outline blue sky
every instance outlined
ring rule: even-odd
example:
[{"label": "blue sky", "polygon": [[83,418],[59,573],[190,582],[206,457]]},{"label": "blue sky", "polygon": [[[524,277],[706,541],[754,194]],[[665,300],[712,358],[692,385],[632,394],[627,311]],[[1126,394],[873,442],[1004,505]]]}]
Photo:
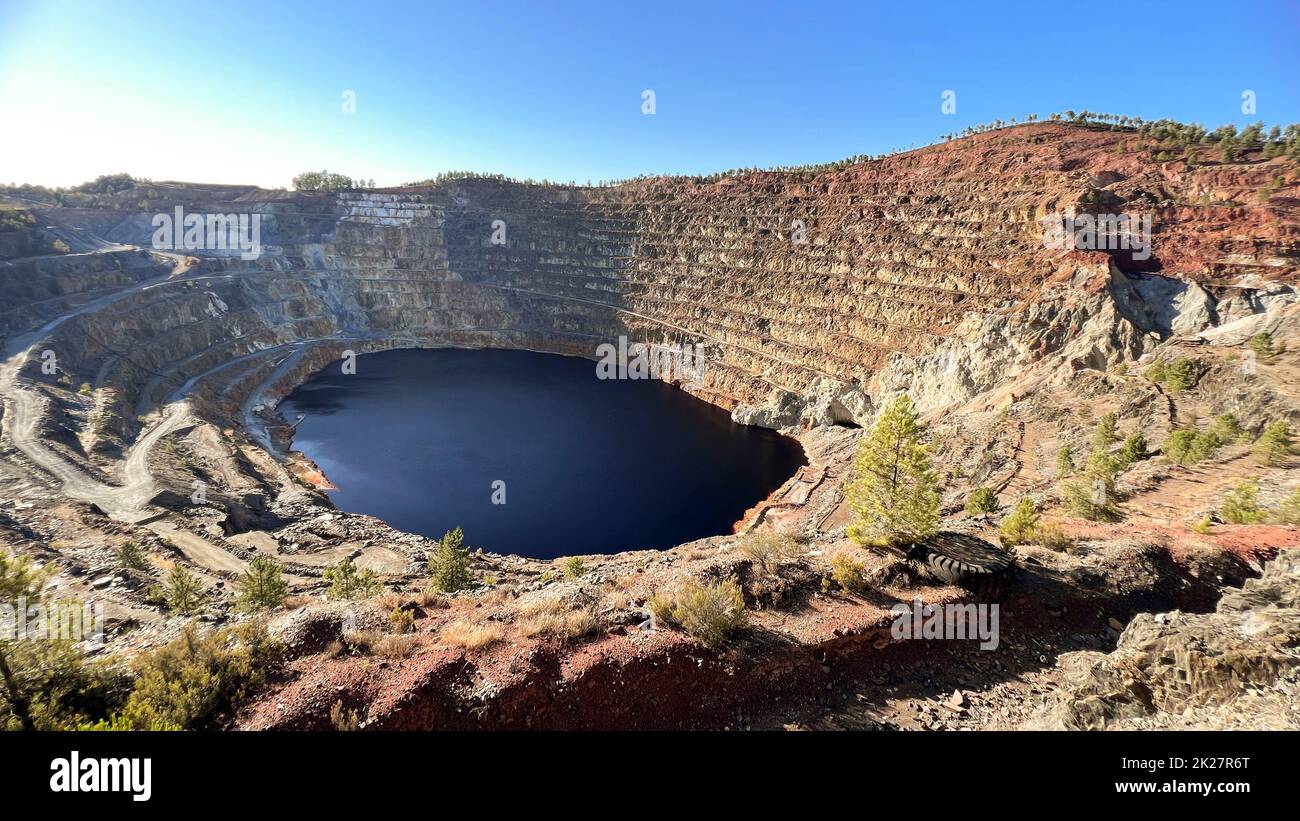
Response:
[{"label": "blue sky", "polygon": [[[1000,118],[1072,108],[1206,123],[1300,122],[1300,2],[1073,3],[909,3],[513,2],[153,2],[0,2],[0,182],[73,183],[120,170],[153,178],[287,185],[297,171],[323,167],[390,186],[454,168],[581,182],[659,172],[700,173],[736,167],[817,162],[923,144],[949,131]],[[957,114],[941,114],[941,94],[956,91]],[[1242,114],[1241,93],[1255,91],[1257,115]],[[642,115],[642,91],[655,91],[656,114]],[[356,93],[356,114],[341,113],[344,90]]]}]

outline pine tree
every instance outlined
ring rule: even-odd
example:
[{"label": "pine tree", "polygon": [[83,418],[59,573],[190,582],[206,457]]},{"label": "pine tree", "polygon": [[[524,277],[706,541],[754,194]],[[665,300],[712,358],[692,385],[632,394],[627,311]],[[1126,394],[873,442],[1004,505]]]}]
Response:
[{"label": "pine tree", "polygon": [[146,570],[149,565],[143,550],[136,542],[128,540],[123,542],[117,549],[117,559],[120,567],[129,570]]},{"label": "pine tree", "polygon": [[327,593],[327,597],[337,599],[361,599],[377,594],[382,586],[374,571],[368,568],[358,569],[350,558],[345,558],[336,565],[324,571],[324,579],[332,584]]},{"label": "pine tree", "polygon": [[1263,522],[1267,516],[1259,506],[1258,501],[1258,477],[1251,477],[1244,480],[1231,490],[1225,498],[1220,511],[1225,521],[1236,524],[1253,524]]},{"label": "pine tree", "polygon": [[170,609],[183,616],[189,616],[194,615],[201,611],[203,606],[203,597],[202,588],[198,578],[180,564],[174,566],[167,579],[165,587],[165,595],[167,604]]},{"label": "pine tree", "polygon": [[973,490],[966,503],[965,510],[968,514],[975,515],[992,512],[997,509],[997,495],[992,489],[985,486],[981,486]]},{"label": "pine tree", "polygon": [[1283,464],[1292,451],[1292,438],[1289,423],[1285,420],[1278,420],[1268,426],[1255,444],[1254,449],[1256,459],[1263,464],[1273,466]]},{"label": "pine tree", "polygon": [[1065,483],[1064,491],[1070,507],[1077,513],[1091,520],[1113,520],[1118,518],[1118,509],[1116,505],[1115,478],[1125,466],[1122,456],[1113,456],[1109,450],[1118,439],[1117,428],[1117,416],[1113,413],[1107,413],[1101,419],[1093,435],[1092,446],[1083,475],[1075,480]]},{"label": "pine tree", "polygon": [[245,574],[237,583],[239,594],[239,604],[241,609],[251,612],[280,606],[288,593],[288,584],[284,579],[280,566],[265,555],[254,558]]},{"label": "pine tree", "polygon": [[1252,351],[1257,355],[1258,359],[1266,361],[1272,358],[1275,353],[1271,332],[1263,331],[1252,337],[1249,344]]},{"label": "pine tree", "polygon": [[895,399],[884,411],[869,435],[861,440],[856,458],[854,479],[847,488],[847,496],[857,520],[849,528],[850,537],[863,544],[896,545],[920,541],[933,534],[938,526],[939,488],[927,447],[921,442],[922,430],[910,398],[905,394]]},{"label": "pine tree", "polygon": [[1073,474],[1075,466],[1069,446],[1064,446],[1058,451],[1055,471],[1058,479],[1062,479]]},{"label": "pine tree", "polygon": [[1034,539],[1038,523],[1040,517],[1037,506],[1033,499],[1029,497],[1023,497],[1004,519],[1000,526],[1000,534],[1003,545],[1007,547],[1030,542]]},{"label": "pine tree", "polygon": [[441,540],[437,549],[427,557],[429,570],[433,586],[443,592],[452,593],[467,587],[473,582],[469,569],[470,558],[469,549],[463,546],[463,531],[458,527],[445,533]]},{"label": "pine tree", "polygon": [[[33,696],[23,684],[22,670],[17,659],[11,658],[11,642],[5,637],[10,630],[0,632],[0,683],[4,688],[4,697],[0,699],[0,729],[10,729],[10,713],[13,717],[13,724],[28,732],[36,729],[32,704]],[[6,603],[23,599],[39,603],[46,578],[49,569],[33,566],[29,558],[22,556],[9,557],[5,552],[0,552],[0,600]],[[30,642],[38,647],[43,646],[45,642]],[[24,638],[15,634],[14,639]]]},{"label": "pine tree", "polygon": [[1118,458],[1124,468],[1148,458],[1148,447],[1145,437],[1140,433],[1134,433],[1125,439]]},{"label": "pine tree", "polygon": [[1118,440],[1117,427],[1117,414],[1108,411],[1100,420],[1093,436],[1093,450],[1105,452]]}]

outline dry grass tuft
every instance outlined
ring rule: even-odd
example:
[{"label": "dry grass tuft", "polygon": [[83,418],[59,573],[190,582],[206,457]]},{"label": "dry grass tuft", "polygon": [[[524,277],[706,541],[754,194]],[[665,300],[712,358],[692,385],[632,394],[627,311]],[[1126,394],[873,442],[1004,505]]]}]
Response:
[{"label": "dry grass tuft", "polygon": [[394,660],[408,657],[418,650],[422,643],[421,636],[414,634],[407,633],[403,634],[392,634],[383,636],[373,645],[374,652],[381,657]]},{"label": "dry grass tuft", "polygon": [[380,637],[375,631],[364,630],[366,631],[349,631],[342,634],[341,641],[344,647],[349,651],[361,654],[370,654]]},{"label": "dry grass tuft", "polygon": [[504,585],[492,588],[483,595],[482,600],[484,604],[504,604],[513,600],[516,596],[515,590],[511,587]]},{"label": "dry grass tuft", "polygon": [[384,611],[391,612],[391,611],[401,609],[405,602],[405,598],[402,594],[395,592],[387,592],[373,599],[374,604]]},{"label": "dry grass tuft", "polygon": [[448,609],[451,605],[451,599],[447,596],[434,588],[430,587],[421,593],[417,598],[417,602],[423,607],[431,609]]},{"label": "dry grass tuft", "polygon": [[540,636],[556,637],[566,641],[577,639],[595,632],[601,624],[590,608],[575,608],[559,600],[544,600],[531,603],[521,608],[518,624],[523,635],[531,637]]},{"label": "dry grass tuft", "polygon": [[501,627],[495,624],[477,624],[461,620],[450,623],[445,626],[440,634],[443,641],[450,646],[471,650],[475,650],[484,648],[503,640],[504,632]]}]

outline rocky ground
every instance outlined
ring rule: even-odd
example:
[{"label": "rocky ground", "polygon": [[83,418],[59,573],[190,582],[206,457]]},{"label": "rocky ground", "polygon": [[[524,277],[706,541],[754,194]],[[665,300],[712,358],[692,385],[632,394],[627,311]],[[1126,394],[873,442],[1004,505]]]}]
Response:
[{"label": "rocky ground", "polygon": [[[42,239],[4,245],[26,254],[1,263],[0,543],[57,566],[56,594],[105,603],[112,637],[105,652],[124,657],[174,636],[183,625],[148,594],[176,563],[199,575],[209,600],[205,622],[237,621],[231,588],[255,556],[266,555],[284,566],[293,595],[271,618],[293,658],[231,723],[240,728],[319,728],[350,724],[378,728],[487,727],[899,728],[1295,726],[1294,526],[1224,522],[1224,498],[1245,479],[1258,477],[1259,505],[1273,518],[1300,487],[1300,456],[1261,465],[1250,444],[1275,420],[1300,421],[1300,303],[1295,292],[1300,178],[1293,161],[1249,156],[1233,163],[1156,162],[1131,134],[1045,125],[1000,131],[815,176],[761,173],[707,184],[667,178],[590,191],[467,180],[433,188],[334,197],[172,185],[39,213],[74,253],[30,256]],[[717,365],[698,395],[800,440],[810,463],[726,534],[666,550],[584,557],[582,567],[483,552],[472,559],[470,589],[451,595],[431,593],[425,560],[433,541],[330,506],[319,469],[291,450],[291,429],[273,405],[305,377],[346,351],[437,345],[495,345],[591,356],[593,339],[684,334],[710,340]],[[1011,547],[1017,572],[998,597],[947,585],[903,557],[858,548],[844,533],[852,518],[844,493],[857,443],[881,399],[903,390],[921,407],[944,486],[944,528],[999,543],[998,524],[1021,497],[1037,499],[1057,538]],[[261,260],[144,251],[147,205],[263,209],[274,244]],[[1043,213],[1102,194],[1117,207],[1149,208],[1159,215],[1153,262],[1093,251],[1045,252],[1034,223]],[[1115,412],[1121,437],[1141,432],[1154,452],[1119,476],[1119,522],[1089,522],[1069,510],[1055,459],[1064,446],[1082,461],[1098,418]],[[689,580],[739,581],[749,626],[714,649],[670,625],[647,626],[650,599]],[[915,601],[999,605],[1000,645],[894,638],[891,607]],[[1157,451],[1175,429],[1207,426],[1231,412],[1242,430],[1202,462],[1180,465]],[[383,594],[358,602],[327,601],[324,571],[347,557],[381,577]],[[1150,364],[1192,360],[1197,378],[1177,391],[1147,375]],[[498,251],[478,240],[475,225],[501,212],[516,243]],[[816,215],[811,246],[792,249],[780,226],[799,215]],[[865,584],[851,592],[831,579],[837,555],[860,562]],[[997,510],[972,517],[962,507],[979,486],[997,492]],[[116,554],[125,540],[143,546],[148,564],[126,570]],[[755,553],[758,538],[779,533],[793,544],[775,557]],[[411,632],[393,632],[393,610],[411,614]],[[1251,349],[1260,332],[1272,334],[1271,356]]]}]

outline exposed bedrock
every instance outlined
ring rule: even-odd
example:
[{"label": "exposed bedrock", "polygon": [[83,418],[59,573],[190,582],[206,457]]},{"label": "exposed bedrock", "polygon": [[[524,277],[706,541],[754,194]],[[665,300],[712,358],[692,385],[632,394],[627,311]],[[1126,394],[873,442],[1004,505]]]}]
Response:
[{"label": "exposed bedrock", "polygon": [[1267,565],[1261,578],[1247,580],[1241,589],[1227,591],[1213,613],[1141,613],[1125,629],[1113,653],[1084,652],[1065,655],[1057,663],[1072,672],[1069,688],[1054,697],[1027,723],[1029,727],[1059,729],[1143,728],[1148,726],[1227,727],[1240,724],[1274,728],[1295,727],[1300,721],[1293,701],[1300,663],[1297,644],[1300,628],[1300,554],[1289,549]]}]

